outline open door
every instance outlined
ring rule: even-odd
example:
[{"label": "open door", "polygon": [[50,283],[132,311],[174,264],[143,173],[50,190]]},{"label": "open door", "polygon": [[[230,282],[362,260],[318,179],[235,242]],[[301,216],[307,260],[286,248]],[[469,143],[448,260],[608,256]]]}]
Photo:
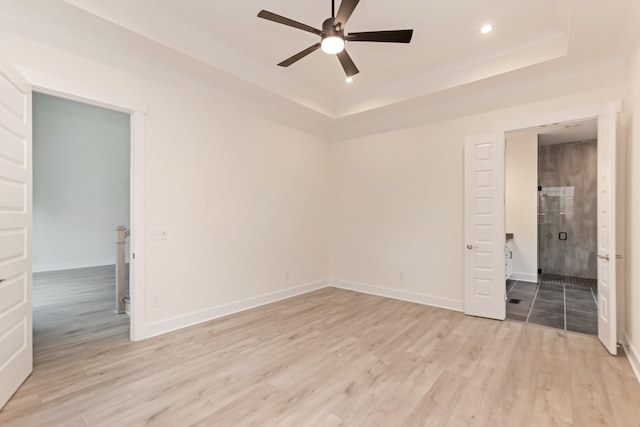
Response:
[{"label": "open door", "polygon": [[598,302],[598,337],[611,354],[617,355],[616,294],[616,231],[615,227],[616,215],[616,169],[617,113],[613,105],[606,114],[601,114],[598,118],[598,166],[597,225],[598,229],[597,238]]},{"label": "open door", "polygon": [[32,341],[31,265],[32,190],[31,137],[31,87],[8,63],[0,60],[0,410],[32,371],[33,360]]},{"label": "open door", "polygon": [[465,138],[465,254],[465,314],[504,320],[506,315],[505,295],[506,291],[504,255],[505,235],[505,191],[504,182],[505,168],[504,139],[497,134],[487,134]]}]

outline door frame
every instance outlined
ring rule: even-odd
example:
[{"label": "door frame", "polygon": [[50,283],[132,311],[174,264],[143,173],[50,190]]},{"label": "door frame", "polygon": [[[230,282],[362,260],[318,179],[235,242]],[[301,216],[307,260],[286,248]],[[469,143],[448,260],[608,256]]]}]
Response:
[{"label": "door frame", "polygon": [[130,340],[139,341],[146,338],[145,329],[145,262],[144,195],[145,120],[147,112],[147,103],[118,92],[109,85],[100,86],[93,83],[72,81],[52,75],[14,65],[18,70],[32,86],[32,91],[109,109],[123,112],[130,115],[130,240],[130,320]]},{"label": "door frame", "polygon": [[[619,116],[622,110],[622,101],[613,101],[596,104],[587,105],[569,109],[556,111],[532,116],[524,117],[496,123],[494,130],[502,140],[506,143],[506,133],[508,132],[528,129],[550,124],[577,121],[597,119],[601,115],[614,112]],[[616,315],[616,322],[620,325],[620,320],[624,315],[624,304],[620,303],[623,297],[624,286],[619,286],[623,283],[622,276],[618,273],[618,280],[616,284],[616,297],[615,301],[617,317]],[[619,223],[617,216],[612,219],[616,225],[616,235],[621,236],[619,228],[625,225]],[[619,193],[619,184],[613,196],[616,197],[617,211],[621,210],[619,205],[621,201],[617,196]],[[611,176],[619,176],[620,169],[619,162],[616,162],[616,170],[610,172]],[[621,253],[620,248],[623,248],[623,242],[616,238],[617,254]],[[618,342],[622,342],[622,328],[617,328],[617,338]],[[620,142],[623,135],[619,131],[616,138]],[[506,168],[503,166],[502,174],[506,174]],[[618,150],[618,157],[620,154],[620,150]],[[502,153],[503,158],[506,156]]]}]

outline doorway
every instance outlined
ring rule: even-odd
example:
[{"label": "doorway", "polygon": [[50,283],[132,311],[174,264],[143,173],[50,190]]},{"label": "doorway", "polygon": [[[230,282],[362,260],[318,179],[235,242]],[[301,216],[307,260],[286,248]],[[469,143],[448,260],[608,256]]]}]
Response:
[{"label": "doorway", "polygon": [[617,214],[620,190],[616,179],[618,174],[617,129],[621,102],[611,102],[540,115],[497,124],[493,133],[465,137],[464,163],[465,177],[464,193],[465,201],[465,299],[464,310],[465,314],[502,320],[506,318],[505,302],[506,298],[505,274],[509,269],[509,258],[505,256],[506,239],[505,222],[505,139],[509,132],[535,128],[543,126],[597,119],[598,136],[597,165],[597,222],[598,320],[598,338],[612,355],[617,354],[618,295],[616,286],[618,259],[622,258],[623,241],[618,238]]},{"label": "doorway", "polygon": [[[95,91],[70,85],[51,76],[45,76],[39,82],[38,86],[33,86],[32,98],[38,94],[47,95],[60,99],[100,108],[126,115],[130,124],[129,131],[129,157],[130,161],[129,170],[129,208],[130,234],[127,240],[127,249],[126,257],[129,288],[127,310],[129,314],[129,322],[127,327],[131,341],[144,340],[148,336],[145,329],[144,274],[144,155],[146,104],[135,98],[117,94],[112,91],[104,92],[100,90]],[[115,256],[116,230],[112,231],[113,252]],[[115,309],[115,293],[114,292],[112,304]]]},{"label": "doorway", "polygon": [[130,163],[131,143],[130,114],[55,96],[34,92],[32,96],[33,162],[33,323],[35,355],[44,343],[70,337],[90,324],[99,324],[102,330],[113,328],[121,334],[129,335],[129,316],[115,314],[115,292],[116,228],[120,225],[130,228]]},{"label": "doorway", "polygon": [[[507,319],[537,324],[569,331],[593,335],[598,334],[597,304],[597,120],[591,120],[540,126],[534,129],[509,133],[506,140],[506,231],[511,234],[510,251],[514,271],[507,279]],[[534,212],[523,212],[526,208]]]},{"label": "doorway", "polygon": [[0,116],[0,126],[3,132],[3,142],[0,146],[0,156],[2,163],[0,178],[2,182],[0,218],[0,231],[3,262],[0,266],[0,323],[2,351],[0,355],[0,408],[4,405],[33,370],[32,285],[32,236],[33,224],[32,191],[33,172],[32,155],[32,98],[35,91],[125,112],[130,117],[131,167],[130,175],[131,215],[131,281],[131,295],[130,340],[146,339],[144,315],[144,127],[146,104],[138,99],[131,99],[128,92],[117,93],[112,86],[82,86],[75,82],[44,73],[39,73],[26,78],[10,64],[0,57],[0,103],[3,107]]}]

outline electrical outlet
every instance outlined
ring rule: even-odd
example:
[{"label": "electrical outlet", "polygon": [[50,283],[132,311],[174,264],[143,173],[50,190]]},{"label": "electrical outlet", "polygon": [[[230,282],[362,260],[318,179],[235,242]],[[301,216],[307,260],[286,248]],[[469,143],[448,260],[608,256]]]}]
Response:
[{"label": "electrical outlet", "polygon": [[290,271],[287,271],[285,275],[286,280],[289,280],[290,278]]},{"label": "electrical outlet", "polygon": [[160,305],[160,296],[158,295],[153,295],[152,298],[152,307],[159,307]]},{"label": "electrical outlet", "polygon": [[168,238],[168,231],[163,229],[156,229],[158,230],[154,230],[152,234],[152,239],[155,240],[167,240]]},{"label": "electrical outlet", "polygon": [[402,281],[403,281],[405,276],[404,273],[405,272],[399,272],[398,275],[399,280]]}]

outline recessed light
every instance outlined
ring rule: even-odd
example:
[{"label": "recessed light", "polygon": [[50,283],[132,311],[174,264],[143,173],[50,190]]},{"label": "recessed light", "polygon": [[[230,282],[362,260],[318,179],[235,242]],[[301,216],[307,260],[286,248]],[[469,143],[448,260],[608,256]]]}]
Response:
[{"label": "recessed light", "polygon": [[483,26],[482,26],[480,30],[482,34],[486,34],[492,31],[492,25],[488,24]]},{"label": "recessed light", "polygon": [[345,80],[346,83],[351,83],[353,82],[353,78],[351,77],[347,77]]}]

